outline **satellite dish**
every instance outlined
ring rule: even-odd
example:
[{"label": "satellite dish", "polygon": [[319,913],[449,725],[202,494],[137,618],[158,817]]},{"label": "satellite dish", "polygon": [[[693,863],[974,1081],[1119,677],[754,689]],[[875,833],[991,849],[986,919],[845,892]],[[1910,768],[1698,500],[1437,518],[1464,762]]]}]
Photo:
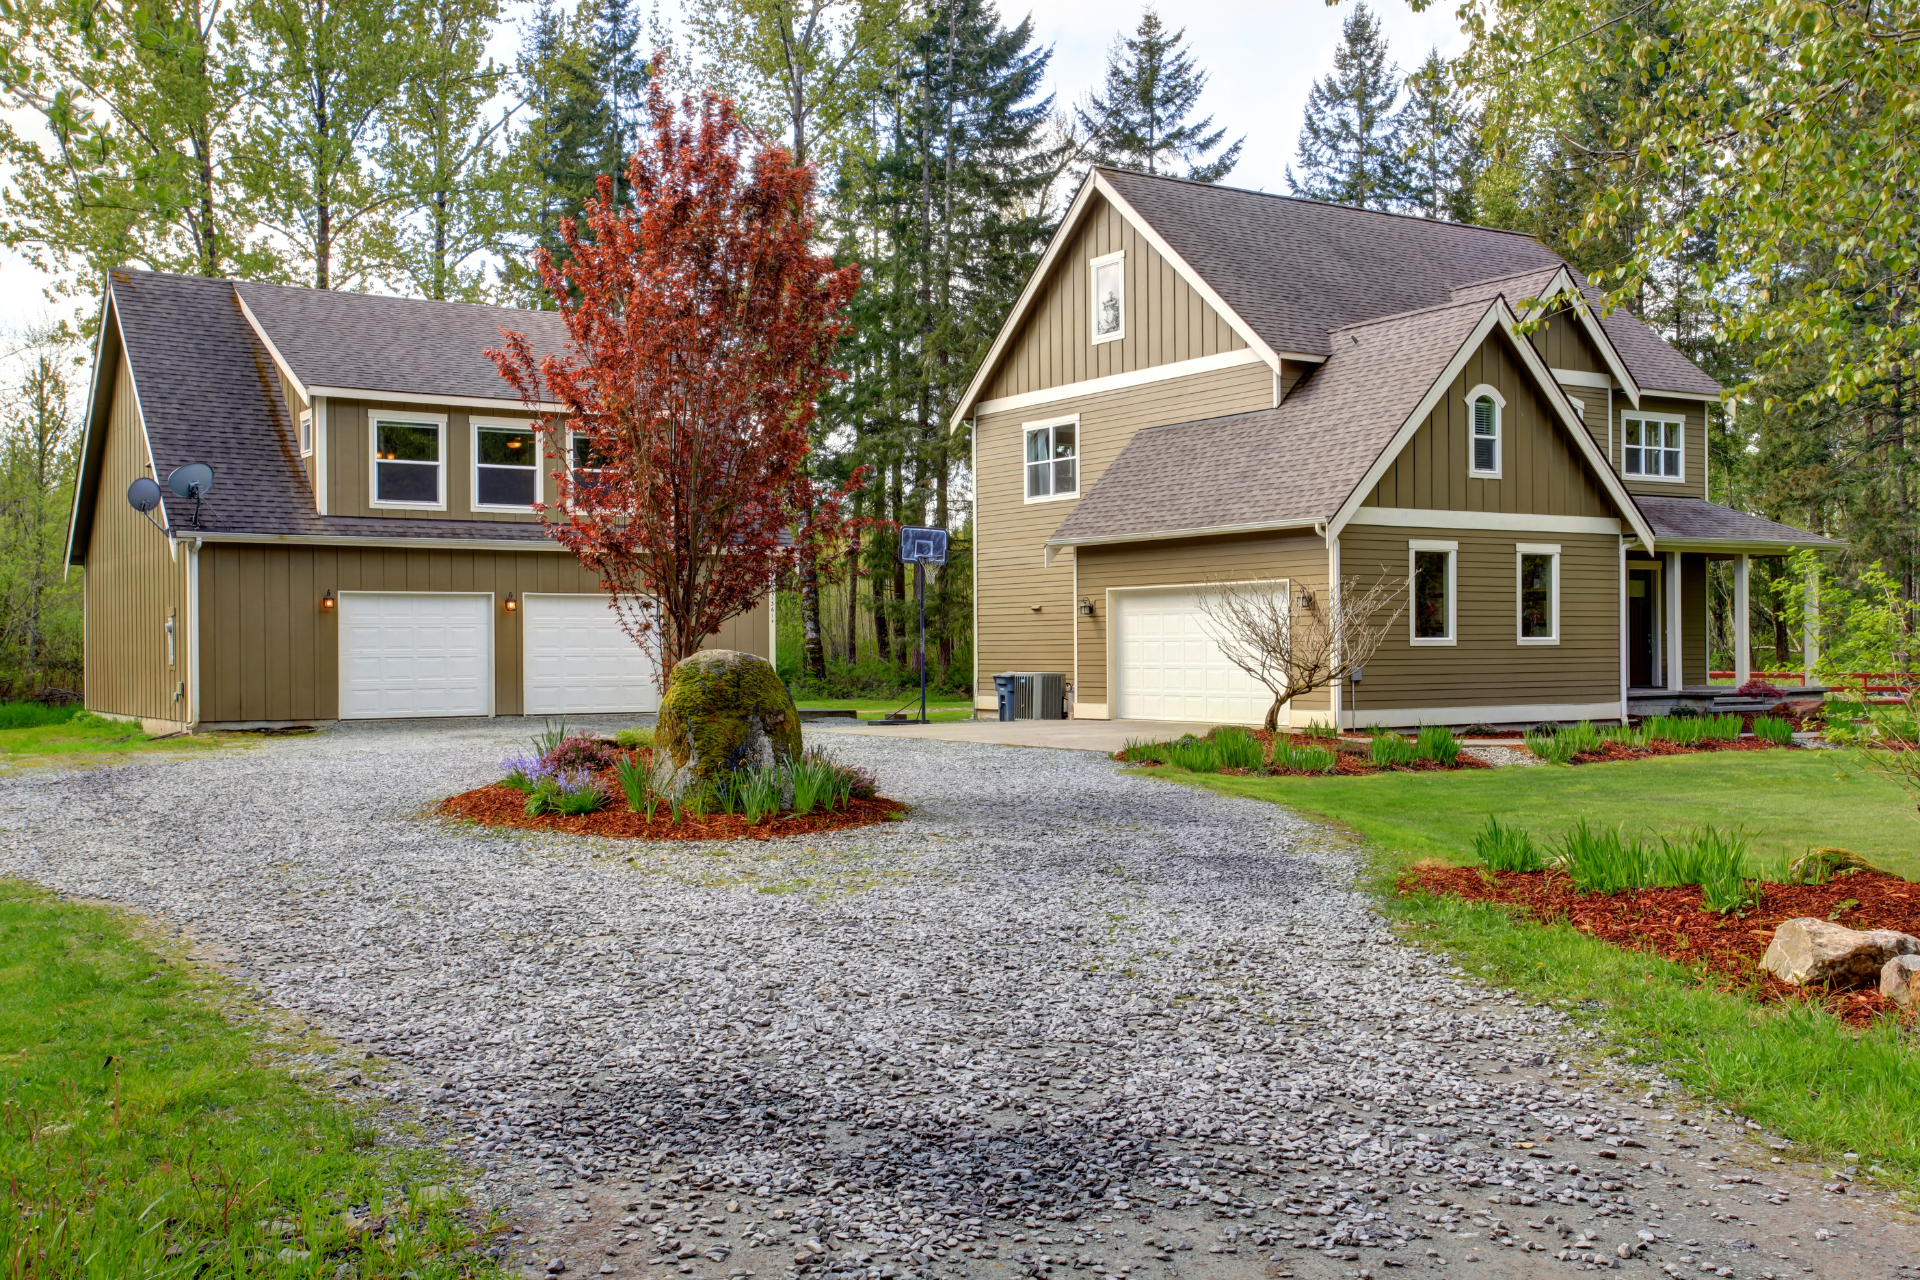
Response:
[{"label": "satellite dish", "polygon": [[168,489],[178,497],[197,500],[205,496],[211,489],[214,477],[213,469],[205,463],[189,463],[174,469],[169,475],[167,483]]},{"label": "satellite dish", "polygon": [[138,512],[146,514],[157,508],[162,500],[162,493],[158,484],[150,477],[140,477],[130,484],[127,493],[127,499],[131,507]]}]

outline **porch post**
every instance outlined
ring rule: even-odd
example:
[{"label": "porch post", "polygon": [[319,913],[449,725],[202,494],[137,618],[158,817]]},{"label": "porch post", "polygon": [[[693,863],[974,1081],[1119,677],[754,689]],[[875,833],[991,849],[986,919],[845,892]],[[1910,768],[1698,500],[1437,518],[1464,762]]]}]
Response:
[{"label": "porch post", "polygon": [[1683,688],[1682,641],[1682,585],[1681,578],[1682,554],[1676,550],[1667,555],[1664,575],[1666,600],[1664,609],[1666,684],[1668,690],[1677,692]]},{"label": "porch post", "polygon": [[1811,686],[1817,681],[1815,670],[1819,663],[1819,562],[1812,557],[1808,557],[1808,569],[1805,590],[1805,605],[1803,649],[1805,684]]},{"label": "porch post", "polygon": [[1746,552],[1735,557],[1733,602],[1734,622],[1734,661],[1736,686],[1746,685],[1751,678],[1750,611],[1750,557]]}]

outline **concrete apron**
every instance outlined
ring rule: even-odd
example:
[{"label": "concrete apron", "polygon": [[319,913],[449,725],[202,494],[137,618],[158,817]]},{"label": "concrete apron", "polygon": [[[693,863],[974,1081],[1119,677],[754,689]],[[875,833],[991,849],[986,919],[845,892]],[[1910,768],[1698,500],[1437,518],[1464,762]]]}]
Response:
[{"label": "concrete apron", "polygon": [[816,722],[806,725],[806,735],[829,733],[873,737],[906,737],[942,741],[1089,751],[1112,754],[1131,740],[1163,742],[1188,734],[1203,734],[1216,726],[1208,722],[1170,722],[1139,720],[1028,720],[1004,722],[996,720],[973,720],[925,724],[880,725],[873,722]]}]

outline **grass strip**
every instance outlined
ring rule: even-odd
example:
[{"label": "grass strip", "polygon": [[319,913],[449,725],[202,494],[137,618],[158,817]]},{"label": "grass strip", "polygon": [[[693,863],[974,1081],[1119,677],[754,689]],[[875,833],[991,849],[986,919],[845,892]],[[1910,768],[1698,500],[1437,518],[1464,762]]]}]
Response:
[{"label": "grass strip", "polygon": [[62,902],[20,881],[0,881],[0,1275],[80,1277],[418,1277],[422,1280],[499,1275],[490,1260],[471,1251],[479,1236],[450,1189],[451,1159],[429,1148],[379,1144],[365,1112],[319,1096],[268,1063],[268,1049],[257,1031],[230,1023],[214,1006],[221,989],[197,972],[142,945],[113,911]]}]

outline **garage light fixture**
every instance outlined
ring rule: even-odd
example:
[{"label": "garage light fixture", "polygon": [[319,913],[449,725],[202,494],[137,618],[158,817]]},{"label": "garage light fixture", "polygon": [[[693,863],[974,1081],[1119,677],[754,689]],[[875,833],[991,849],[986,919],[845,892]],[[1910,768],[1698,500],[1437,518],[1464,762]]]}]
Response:
[{"label": "garage light fixture", "polygon": [[1089,617],[1094,616],[1095,610],[1092,600],[1086,596],[1082,596],[1078,603],[1078,610],[1081,615]]},{"label": "garage light fixture", "polygon": [[506,594],[504,603],[504,607],[507,612],[511,613],[517,611],[517,604],[515,593],[511,591]]},{"label": "garage light fixture", "polygon": [[332,589],[327,589],[324,594],[320,602],[320,608],[324,611],[330,611],[334,609],[336,603],[334,593]]}]

